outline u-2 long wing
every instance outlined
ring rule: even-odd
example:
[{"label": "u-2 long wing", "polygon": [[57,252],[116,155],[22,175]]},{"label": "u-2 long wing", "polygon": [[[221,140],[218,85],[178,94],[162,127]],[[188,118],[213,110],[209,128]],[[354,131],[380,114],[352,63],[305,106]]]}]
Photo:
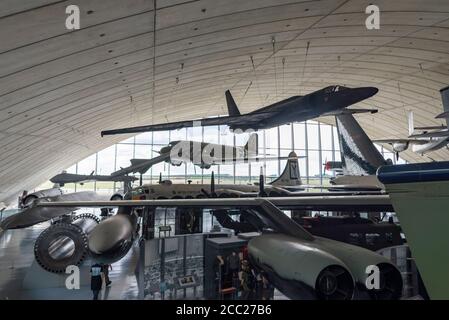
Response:
[{"label": "u-2 long wing", "polygon": [[272,112],[258,112],[256,113],[252,113],[239,116],[225,116],[210,118],[173,122],[125,128],[107,130],[101,131],[101,136],[110,135],[135,133],[159,131],[173,130],[197,126],[231,125],[241,125],[245,127],[251,127],[252,124],[256,124],[271,117],[274,113]]}]

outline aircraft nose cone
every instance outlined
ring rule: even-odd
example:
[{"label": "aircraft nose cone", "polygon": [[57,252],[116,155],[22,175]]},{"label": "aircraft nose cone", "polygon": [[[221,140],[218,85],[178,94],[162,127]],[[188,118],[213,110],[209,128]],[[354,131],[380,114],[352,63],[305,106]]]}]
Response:
[{"label": "aircraft nose cone", "polygon": [[50,177],[50,182],[56,183],[54,182],[57,181],[61,178],[59,177],[61,177],[59,173],[58,175],[54,176],[51,178]]},{"label": "aircraft nose cone", "polygon": [[169,152],[171,148],[169,147],[162,147],[160,150],[160,152],[161,154]]},{"label": "aircraft nose cone", "polygon": [[364,99],[368,98],[372,96],[373,96],[378,93],[379,89],[375,87],[361,87],[363,88],[358,88],[363,92],[362,95],[363,96],[364,94],[365,98]]},{"label": "aircraft nose cone", "polygon": [[377,93],[378,89],[374,87],[361,87],[359,88],[354,88],[337,92],[337,95],[336,100],[337,100],[340,107],[346,107],[364,100],[371,97]]},{"label": "aircraft nose cone", "polygon": [[88,240],[89,248],[93,253],[98,254],[102,254],[107,252],[112,249],[118,244],[132,237],[132,225],[129,218],[125,215],[119,214],[101,222],[93,229],[89,235]]}]

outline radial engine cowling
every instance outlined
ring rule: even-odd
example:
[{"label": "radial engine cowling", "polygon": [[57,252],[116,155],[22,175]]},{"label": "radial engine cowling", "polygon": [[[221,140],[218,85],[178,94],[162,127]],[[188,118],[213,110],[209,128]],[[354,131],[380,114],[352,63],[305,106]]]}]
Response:
[{"label": "radial engine cowling", "polygon": [[137,217],[133,214],[116,214],[116,215],[100,222],[92,231],[89,235],[88,240],[88,245],[91,256],[95,261],[109,264],[119,260],[126,255],[132,246],[133,243],[136,236],[137,222]]},{"label": "radial engine cowling", "polygon": [[50,272],[57,273],[61,273],[66,271],[67,266],[72,265],[80,265],[89,254],[88,245],[88,235],[95,227],[99,223],[99,219],[95,215],[89,214],[81,214],[73,217],[67,222],[58,222],[52,225],[41,233],[35,242],[34,251],[36,260],[41,267]]}]

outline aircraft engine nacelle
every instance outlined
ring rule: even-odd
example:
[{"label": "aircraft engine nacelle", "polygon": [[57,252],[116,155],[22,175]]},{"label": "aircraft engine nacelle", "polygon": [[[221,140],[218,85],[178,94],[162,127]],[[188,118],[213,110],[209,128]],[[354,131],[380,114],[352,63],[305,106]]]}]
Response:
[{"label": "aircraft engine nacelle", "polygon": [[33,193],[28,194],[24,197],[21,200],[21,204],[20,202],[19,207],[24,208],[30,207],[36,199],[59,196],[63,193],[61,189],[59,188],[49,188],[51,189],[46,189],[37,191]]},{"label": "aircraft engine nacelle", "polygon": [[[368,292],[368,298],[379,299],[398,299],[402,292],[402,278],[399,271],[385,258],[371,251],[358,247],[327,239],[317,237],[312,241],[300,240],[290,236],[279,234],[264,234],[250,240],[248,247],[250,258],[253,264],[266,272],[270,281],[281,291],[291,299],[313,299],[336,300],[347,300],[361,297],[360,291]],[[379,266],[380,272],[380,289],[367,291],[364,283],[367,277],[366,267],[373,264]]]},{"label": "aircraft engine nacelle", "polygon": [[98,262],[110,264],[119,260],[125,256],[132,246],[137,234],[137,216],[134,214],[127,214],[119,213],[102,221],[89,233],[88,240],[88,247],[93,260]]},{"label": "aircraft engine nacelle", "polygon": [[172,160],[170,162],[171,165],[176,166],[181,166],[183,162],[182,161]]},{"label": "aircraft engine nacelle", "polygon": [[402,152],[408,149],[409,143],[407,142],[394,142],[392,145],[393,150],[396,152]]}]

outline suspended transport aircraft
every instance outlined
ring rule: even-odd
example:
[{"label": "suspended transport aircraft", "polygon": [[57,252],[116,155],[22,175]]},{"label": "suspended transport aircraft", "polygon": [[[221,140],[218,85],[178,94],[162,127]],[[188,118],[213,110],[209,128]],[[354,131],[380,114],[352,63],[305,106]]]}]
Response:
[{"label": "suspended transport aircraft", "polygon": [[111,176],[121,176],[132,173],[138,173],[143,174],[149,170],[152,166],[158,163],[165,162],[178,166],[184,163],[191,163],[201,168],[208,169],[213,165],[222,165],[238,163],[245,163],[257,161],[266,161],[282,159],[286,159],[286,157],[276,157],[258,154],[258,137],[256,133],[252,133],[244,146],[233,146],[195,141],[182,140],[178,141],[171,141],[168,145],[163,147],[158,151],[159,155],[151,159],[130,159],[131,165],[112,173]]}]

